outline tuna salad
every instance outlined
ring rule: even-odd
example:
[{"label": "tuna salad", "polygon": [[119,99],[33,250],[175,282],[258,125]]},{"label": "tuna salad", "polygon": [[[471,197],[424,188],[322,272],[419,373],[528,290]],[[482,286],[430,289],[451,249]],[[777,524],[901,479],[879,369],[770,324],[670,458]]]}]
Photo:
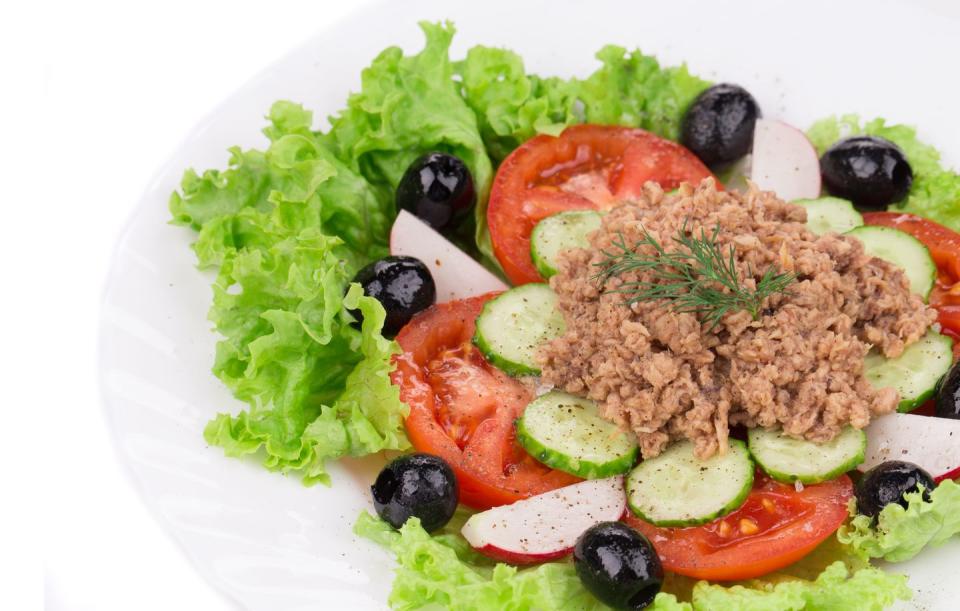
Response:
[{"label": "tuna salad", "polygon": [[[312,548],[299,550],[363,574],[342,587],[344,597],[367,604],[392,570],[391,608],[530,611],[836,609],[878,611],[923,590],[948,573],[906,566],[911,582],[890,565],[941,543],[960,549],[960,275],[960,173],[947,167],[911,127],[848,115],[826,118],[802,131],[740,83],[712,83],[637,51],[606,45],[593,74],[565,77],[528,74],[519,55],[500,47],[473,46],[462,59],[451,58],[452,25],[422,23],[427,45],[416,55],[388,47],[362,72],[361,87],[327,123],[296,102],[279,101],[269,110],[265,150],[231,148],[229,168],[187,172],[169,204],[173,222],[195,232],[199,268],[217,270],[209,316],[220,336],[212,370],[246,409],[213,415],[203,432],[206,444],[315,484],[337,484],[338,507],[361,507],[352,532],[390,551],[379,560],[348,534],[318,489],[303,493],[301,510],[321,510]],[[302,570],[295,576],[305,606],[323,606],[329,584]],[[267,512],[256,531],[271,541],[282,535],[287,519]],[[261,483],[231,475],[229,485]]]},{"label": "tuna salad", "polygon": [[[566,332],[540,349],[543,381],[597,402],[603,416],[635,431],[644,458],[656,457],[672,440],[692,439],[699,457],[707,457],[726,447],[730,426],[780,427],[790,436],[818,442],[832,440],[846,424],[861,429],[875,416],[895,411],[899,398],[895,388],[874,388],[864,376],[864,359],[871,347],[889,358],[899,356],[907,346],[919,339],[936,319],[936,312],[910,291],[906,274],[890,263],[866,254],[860,240],[834,233],[817,236],[808,229],[806,208],[782,201],[773,194],[752,188],[744,194],[718,190],[711,178],[694,188],[686,183],[671,195],[649,182],[638,199],[626,202],[603,217],[602,227],[591,235],[589,248],[566,250],[559,258],[559,272],[550,280],[566,325]],[[667,251],[682,247],[673,239],[679,230],[695,235],[718,227],[717,243],[725,249],[732,246],[736,268],[744,284],[755,284],[770,265],[795,274],[795,280],[785,291],[769,295],[756,319],[746,310],[731,311],[710,329],[694,312],[678,312],[663,300],[642,300],[627,304],[621,286],[650,280],[651,270],[631,271],[598,281],[597,271],[617,243],[651,251],[644,237],[655,237]]]}]

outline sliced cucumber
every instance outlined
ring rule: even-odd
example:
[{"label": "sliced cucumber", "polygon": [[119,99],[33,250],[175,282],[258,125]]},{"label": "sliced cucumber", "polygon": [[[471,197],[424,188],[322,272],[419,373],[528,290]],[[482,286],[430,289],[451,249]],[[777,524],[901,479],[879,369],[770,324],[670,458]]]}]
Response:
[{"label": "sliced cucumber", "polygon": [[547,466],[587,479],[603,478],[627,472],[635,464],[638,453],[638,447],[634,436],[600,416],[596,405],[593,401],[558,391],[553,391],[539,397],[527,406],[522,416],[517,422],[517,439],[527,452]]},{"label": "sliced cucumber", "polygon": [[787,483],[798,481],[804,484],[814,484],[833,479],[851,470],[864,461],[867,440],[865,433],[861,430],[847,426],[832,440],[825,443],[817,443],[793,438],[786,435],[780,430],[751,429],[748,434],[748,446],[751,454],[759,466],[769,475],[776,480]]},{"label": "sliced cucumber", "polygon": [[937,273],[937,268],[926,246],[910,234],[893,228],[880,226],[860,226],[846,233],[863,242],[866,252],[873,256],[887,261],[903,269],[908,279],[911,291],[926,299],[934,285]]},{"label": "sliced cucumber", "polygon": [[805,207],[807,211],[807,226],[810,230],[819,235],[830,233],[844,233],[863,225],[863,218],[860,213],[856,211],[851,202],[835,197],[823,197],[816,199],[807,199],[797,200],[792,203]]},{"label": "sliced cucumber", "polygon": [[907,347],[899,357],[889,360],[873,350],[865,359],[865,377],[875,388],[894,387],[900,394],[899,412],[909,412],[919,406],[932,396],[940,380],[949,370],[953,362],[952,339],[931,330],[921,339]]},{"label": "sliced cucumber", "polygon": [[534,358],[537,348],[545,342],[560,336],[566,330],[562,315],[558,309],[556,295],[546,284],[532,283],[511,289],[486,303],[477,319],[473,342],[490,362],[508,374],[515,376],[541,374]]},{"label": "sliced cucumber", "polygon": [[641,518],[658,526],[691,526],[711,521],[734,510],[743,504],[753,485],[754,466],[745,444],[738,440],[729,440],[726,452],[702,461],[694,455],[694,443],[685,440],[674,444],[657,457],[641,462],[629,475],[626,483],[628,504],[632,511]]},{"label": "sliced cucumber", "polygon": [[568,211],[552,215],[540,221],[535,227],[531,235],[531,257],[539,273],[545,278],[549,278],[558,272],[557,260],[560,253],[571,248],[585,248],[589,246],[588,235],[600,227],[602,216],[596,211],[585,210],[583,211]]}]

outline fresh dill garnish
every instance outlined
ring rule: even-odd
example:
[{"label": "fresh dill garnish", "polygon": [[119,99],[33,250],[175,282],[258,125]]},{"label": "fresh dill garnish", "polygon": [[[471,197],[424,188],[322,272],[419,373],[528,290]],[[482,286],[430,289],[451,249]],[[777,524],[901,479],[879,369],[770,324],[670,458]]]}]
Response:
[{"label": "fresh dill garnish", "polygon": [[[605,260],[595,265],[602,270],[593,276],[602,290],[609,279],[631,272],[648,273],[652,279],[622,283],[618,288],[604,292],[626,294],[626,305],[644,301],[662,299],[668,301],[673,311],[698,314],[711,331],[728,313],[744,310],[758,321],[764,300],[771,295],[785,291],[786,287],[797,278],[792,272],[781,273],[771,264],[752,288],[744,285],[737,270],[733,244],[726,253],[717,242],[720,228],[718,223],[710,236],[702,227],[699,236],[687,235],[687,221],[671,240],[681,248],[668,252],[660,242],[643,229],[643,238],[631,248],[622,234],[613,243],[613,251],[603,250]],[[636,252],[643,244],[652,247],[654,254]],[[752,277],[754,272],[748,267],[748,275]]]}]

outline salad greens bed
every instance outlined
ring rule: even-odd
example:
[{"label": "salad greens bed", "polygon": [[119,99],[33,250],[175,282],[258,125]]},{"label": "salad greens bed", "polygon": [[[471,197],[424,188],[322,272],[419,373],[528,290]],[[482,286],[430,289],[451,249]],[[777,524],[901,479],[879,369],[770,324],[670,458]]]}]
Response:
[{"label": "salad greens bed", "polygon": [[[385,312],[379,302],[347,283],[361,266],[388,253],[388,232],[395,216],[394,189],[406,167],[423,152],[437,150],[453,153],[468,164],[479,194],[476,215],[464,228],[490,267],[496,267],[485,222],[485,203],[496,164],[528,138],[539,133],[558,134],[565,126],[585,122],[637,126],[676,140],[683,111],[709,83],[690,74],[685,67],[663,67],[652,57],[609,45],[596,54],[602,66],[585,79],[543,78],[526,73],[521,57],[509,50],[476,46],[460,61],[451,61],[448,51],[454,32],[452,25],[423,23],[426,45],[420,53],[407,57],[395,46],[384,50],[362,74],[362,86],[324,132],[313,129],[313,114],[299,105],[281,100],[269,110],[266,151],[231,149],[228,170],[187,171],[169,203],[174,222],[199,231],[194,247],[200,267],[218,270],[209,317],[220,334],[213,371],[249,409],[236,415],[220,414],[205,428],[205,439],[232,456],[257,454],[268,469],[300,473],[305,484],[330,483],[326,462],[344,456],[410,448],[402,426],[407,409],[388,378],[398,346],[380,334]],[[355,532],[389,547],[397,556],[399,567],[390,601],[396,608],[411,609],[435,603],[462,609],[602,609],[582,587],[570,562],[555,562],[521,570],[478,556],[458,534],[429,535],[413,519],[398,532],[365,512],[356,523]],[[829,565],[813,581],[774,577],[732,587],[696,583],[688,603],[661,592],[654,609],[875,609],[910,595],[904,579],[861,564],[851,556]],[[917,494],[906,510],[893,504],[883,511],[876,526],[861,515],[838,533],[848,552],[895,561],[913,557],[926,543],[939,544],[960,530],[960,487],[945,481],[925,504]],[[859,133],[881,135],[901,146],[915,171],[914,185],[903,208],[960,231],[960,176],[941,167],[937,151],[918,141],[912,128],[848,116],[818,121],[808,134],[821,152],[841,136]],[[362,312],[362,326],[357,330],[351,310]]]}]

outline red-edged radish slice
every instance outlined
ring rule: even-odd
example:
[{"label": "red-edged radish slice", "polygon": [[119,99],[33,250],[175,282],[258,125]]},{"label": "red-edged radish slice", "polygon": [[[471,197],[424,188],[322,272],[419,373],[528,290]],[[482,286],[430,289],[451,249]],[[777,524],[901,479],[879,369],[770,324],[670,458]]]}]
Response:
[{"label": "red-edged radish slice", "polygon": [[904,413],[894,413],[876,419],[866,428],[867,440],[866,459],[857,469],[865,471],[887,460],[901,460],[916,464],[930,473],[937,482],[960,476],[960,420]]},{"label": "red-edged radish slice", "polygon": [[405,210],[401,210],[396,219],[390,234],[390,251],[392,255],[403,255],[415,257],[428,266],[436,286],[437,302],[443,302],[471,297],[493,291],[501,291],[509,288],[505,283],[429,226]]},{"label": "red-edged radish slice", "polygon": [[589,480],[476,514],[467,521],[461,532],[473,548],[489,557],[514,564],[525,564],[549,561],[570,553],[580,535],[588,528],[600,522],[619,520],[627,509],[622,475],[609,478]]},{"label": "red-edged radish slice", "polygon": [[803,132],[778,120],[758,119],[755,127],[750,174],[750,179],[761,189],[775,192],[778,197],[786,201],[801,199],[810,199],[819,197],[821,188],[821,177],[819,159],[815,148]]}]

